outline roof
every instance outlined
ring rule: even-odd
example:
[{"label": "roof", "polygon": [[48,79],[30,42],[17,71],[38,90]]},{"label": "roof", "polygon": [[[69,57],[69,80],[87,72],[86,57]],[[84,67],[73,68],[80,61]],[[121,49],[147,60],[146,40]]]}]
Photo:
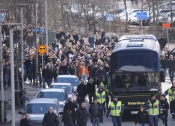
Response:
[{"label": "roof", "polygon": [[71,86],[71,83],[55,83],[57,82],[50,84],[52,85],[62,85]]},{"label": "roof", "polygon": [[36,103],[55,103],[57,99],[55,98],[33,98],[35,99],[31,99],[27,104]]},{"label": "roof", "polygon": [[75,75],[60,75],[56,78],[79,78]]},{"label": "roof", "polygon": [[43,89],[39,91],[41,92],[64,92],[65,90],[64,89],[60,89],[49,88],[47,89]]},{"label": "roof", "polygon": [[160,51],[160,46],[155,36],[153,35],[125,35],[127,36],[123,36],[118,40],[120,41],[116,44],[114,49],[113,52],[125,50],[129,50],[142,49],[155,51],[159,53]]}]

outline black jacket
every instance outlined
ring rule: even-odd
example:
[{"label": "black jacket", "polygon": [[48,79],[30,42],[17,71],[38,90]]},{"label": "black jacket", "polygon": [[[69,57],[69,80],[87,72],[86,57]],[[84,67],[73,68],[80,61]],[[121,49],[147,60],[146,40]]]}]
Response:
[{"label": "black jacket", "polygon": [[161,68],[167,68],[167,60],[165,59],[163,59],[165,60],[161,59]]},{"label": "black jacket", "polygon": [[100,70],[102,69],[98,69],[96,73],[96,76],[99,80],[101,82],[104,75],[106,78],[106,71],[104,69]]},{"label": "black jacket", "polygon": [[59,123],[57,115],[54,113],[50,114],[49,112],[45,114],[43,120],[43,126],[59,126]]},{"label": "black jacket", "polygon": [[48,69],[43,69],[42,72],[42,77],[46,79],[51,79],[52,78],[52,74],[50,70]]},{"label": "black jacket", "polygon": [[73,112],[71,114],[72,118],[75,118],[75,108],[78,108],[76,104],[70,101],[69,101],[65,104],[64,108],[64,112],[67,110],[69,110]]},{"label": "black jacket", "polygon": [[54,70],[53,73],[54,81],[56,79],[58,75],[63,75],[63,73],[60,69],[59,71]]},{"label": "black jacket", "polygon": [[[168,113],[169,106],[169,102],[168,104],[167,100],[160,100],[160,102],[163,108],[163,113]],[[164,109],[165,109],[165,110],[164,111]]]},{"label": "black jacket", "polygon": [[172,100],[170,103],[170,113],[175,113],[175,100]]},{"label": "black jacket", "polygon": [[[99,120],[103,115],[103,109],[102,107],[98,102],[96,108],[94,103],[92,103],[89,108],[89,115],[91,115],[91,123],[94,117],[99,117]],[[96,111],[96,109],[97,109],[97,110]],[[96,114],[96,112],[97,112],[97,113]]]},{"label": "black jacket", "polygon": [[167,42],[168,41],[164,38],[160,38],[158,41],[160,45],[160,47],[162,50],[165,46]]},{"label": "black jacket", "polygon": [[31,126],[30,121],[27,119],[21,119],[20,122],[20,126]]},{"label": "black jacket", "polygon": [[67,71],[67,73],[71,75],[75,75],[76,73],[76,68],[74,66],[70,67],[72,66],[68,66]]},{"label": "black jacket", "polygon": [[140,123],[149,123],[149,119],[147,111],[143,110],[143,112],[141,111],[138,112],[136,116],[135,123],[135,124]]},{"label": "black jacket", "polygon": [[86,109],[84,108],[79,108],[78,110],[77,108],[76,115],[76,119],[79,126],[86,126],[86,125],[88,118],[88,113]]},{"label": "black jacket", "polygon": [[174,71],[175,69],[175,60],[168,60],[168,67],[170,71]]},{"label": "black jacket", "polygon": [[94,82],[90,83],[88,81],[87,86],[87,94],[95,94],[95,83]]},{"label": "black jacket", "polygon": [[93,77],[94,78],[98,69],[100,68],[96,67],[93,67],[90,74],[92,78]]},{"label": "black jacket", "polygon": [[60,69],[63,73],[65,76],[67,74],[67,70],[68,66],[67,65],[65,66],[61,66]]},{"label": "black jacket", "polygon": [[78,96],[85,96],[87,94],[86,91],[87,93],[86,89],[86,85],[82,84],[79,84],[77,88]]}]

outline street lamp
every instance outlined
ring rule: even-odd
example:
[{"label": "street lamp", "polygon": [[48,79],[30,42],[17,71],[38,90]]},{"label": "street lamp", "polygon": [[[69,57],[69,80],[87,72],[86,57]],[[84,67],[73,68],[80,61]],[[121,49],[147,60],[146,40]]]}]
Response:
[{"label": "street lamp", "polygon": [[[35,3],[35,30],[36,28],[35,32],[36,30],[35,34],[36,38],[35,36],[36,48],[36,87],[38,87],[38,50],[37,52],[38,47],[38,43],[37,38],[38,40],[37,31],[37,23],[38,19],[37,12],[38,2],[40,2],[40,0],[30,0],[30,1]],[[33,86],[34,86],[34,85],[33,84]]]},{"label": "street lamp", "polygon": [[[3,60],[2,52],[3,48],[2,47],[2,27],[1,23],[2,23],[0,18],[0,68],[1,74],[0,72],[1,78],[1,109],[0,107],[1,111],[1,121],[4,122],[4,110],[3,112],[4,108],[4,94],[3,79],[3,65],[2,58]],[[7,11],[7,9],[0,9],[0,11],[1,13]]]},{"label": "street lamp", "polygon": [[[24,69],[23,71],[24,67],[24,47],[23,43],[24,45],[23,40],[23,7],[29,5],[27,4],[21,3],[23,4],[17,4],[15,5],[20,7],[20,13],[21,27],[21,73],[22,83],[22,87],[20,88],[24,89]],[[17,84],[18,82],[18,73],[17,74],[16,77],[17,75]],[[17,68],[17,72],[19,71],[18,70]]]},{"label": "street lamp", "polygon": [[46,44],[47,50],[46,54],[48,55],[48,14],[47,9],[48,7],[47,0],[45,0],[45,20],[46,34]]}]

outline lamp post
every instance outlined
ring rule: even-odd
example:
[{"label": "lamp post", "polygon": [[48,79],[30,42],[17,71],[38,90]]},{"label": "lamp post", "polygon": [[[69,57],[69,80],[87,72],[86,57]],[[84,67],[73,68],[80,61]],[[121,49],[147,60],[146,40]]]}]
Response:
[{"label": "lamp post", "polygon": [[[3,50],[2,45],[2,24],[1,23],[2,23],[0,19],[0,69],[1,73],[0,72],[1,79],[1,83],[0,81],[1,85],[1,108],[0,109],[3,110],[4,110],[4,94],[3,79],[3,64],[2,59],[3,61],[2,50]],[[1,111],[1,121],[4,122],[4,111]],[[7,10],[5,9],[0,9],[0,12],[4,12]]]},{"label": "lamp post", "polygon": [[[38,47],[38,42],[37,38],[38,39],[37,31],[37,27],[38,23],[37,25],[38,18],[38,14],[37,16],[38,11],[37,10],[38,6],[38,2],[40,2],[40,0],[30,0],[30,1],[35,3],[35,25],[36,31],[35,36],[36,48],[37,51]],[[36,78],[36,87],[38,87],[38,53],[36,50],[36,76],[35,74]],[[33,84],[33,86],[34,86],[34,85]]]},{"label": "lamp post", "polygon": [[48,11],[47,13],[48,7],[47,0],[45,0],[45,21],[46,35],[46,44],[47,50],[46,54],[48,55]]},{"label": "lamp post", "polygon": [[[25,4],[21,3],[23,4],[17,4],[15,5],[20,7],[20,13],[21,27],[21,73],[22,83],[22,87],[20,88],[24,89],[24,69],[23,71],[24,67],[24,47],[23,43],[24,45],[23,39],[23,35],[24,37],[23,32],[23,7],[28,5],[29,4]],[[18,77],[17,80],[18,82]]]}]

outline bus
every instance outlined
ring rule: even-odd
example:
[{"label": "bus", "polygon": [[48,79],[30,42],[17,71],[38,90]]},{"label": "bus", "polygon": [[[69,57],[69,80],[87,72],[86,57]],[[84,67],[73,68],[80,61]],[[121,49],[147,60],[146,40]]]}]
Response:
[{"label": "bus", "polygon": [[116,44],[114,49],[111,55],[110,64],[109,80],[110,86],[110,90],[113,95],[117,95],[118,99],[118,100],[122,101],[122,103],[124,106],[125,110],[123,115],[126,116],[131,116],[137,114],[140,105],[144,105],[147,100],[149,99],[151,94],[158,94],[157,98],[159,99],[161,94],[161,82],[164,82],[164,76],[163,72],[160,71],[160,47],[158,42],[155,36],[153,35],[126,35],[128,36],[123,36],[120,38],[118,43]]}]

